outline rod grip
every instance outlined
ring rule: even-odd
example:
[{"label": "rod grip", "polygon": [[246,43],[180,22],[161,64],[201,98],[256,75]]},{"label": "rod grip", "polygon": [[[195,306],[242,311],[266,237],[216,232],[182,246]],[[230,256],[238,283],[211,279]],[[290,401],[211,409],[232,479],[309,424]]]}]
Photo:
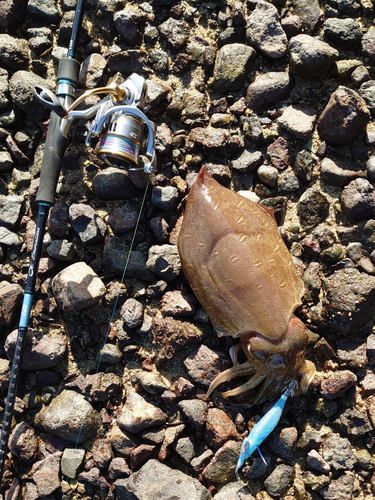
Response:
[{"label": "rod grip", "polygon": [[61,169],[64,154],[70,140],[60,132],[60,124],[61,118],[52,112],[50,117],[50,121],[46,140],[42,163],[40,179],[40,183],[36,200],[39,203],[45,203],[49,205],[53,205],[55,201],[55,194],[58,180]]}]

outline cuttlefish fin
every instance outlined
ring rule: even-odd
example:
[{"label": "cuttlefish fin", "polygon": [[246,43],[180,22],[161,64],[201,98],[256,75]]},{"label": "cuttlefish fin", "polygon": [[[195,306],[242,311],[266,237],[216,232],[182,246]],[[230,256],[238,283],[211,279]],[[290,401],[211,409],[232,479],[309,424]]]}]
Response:
[{"label": "cuttlefish fin", "polygon": [[278,225],[276,220],[275,213],[275,209],[272,207],[267,206],[261,203],[259,203],[259,206],[263,209],[273,218],[274,222]]}]

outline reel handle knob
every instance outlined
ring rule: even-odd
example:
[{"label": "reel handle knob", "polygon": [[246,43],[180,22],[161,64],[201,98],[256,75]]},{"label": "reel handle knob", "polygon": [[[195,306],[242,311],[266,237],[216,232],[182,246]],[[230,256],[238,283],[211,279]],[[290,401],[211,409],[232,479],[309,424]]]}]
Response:
[{"label": "reel handle knob", "polygon": [[56,113],[59,117],[63,118],[67,116],[67,112],[61,104],[58,99],[56,95],[49,89],[40,85],[34,86],[33,93],[39,103],[40,103],[47,108]]}]

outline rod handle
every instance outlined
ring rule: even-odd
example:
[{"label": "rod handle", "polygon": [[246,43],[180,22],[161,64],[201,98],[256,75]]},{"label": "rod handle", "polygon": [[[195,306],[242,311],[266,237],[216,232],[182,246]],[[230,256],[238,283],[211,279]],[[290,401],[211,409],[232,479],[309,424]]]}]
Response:
[{"label": "rod handle", "polygon": [[44,153],[42,163],[39,188],[36,200],[39,203],[44,203],[49,205],[53,205],[55,201],[55,194],[58,180],[61,169],[64,154],[69,142],[69,139],[61,133],[60,126],[61,118],[52,112],[50,118]]}]

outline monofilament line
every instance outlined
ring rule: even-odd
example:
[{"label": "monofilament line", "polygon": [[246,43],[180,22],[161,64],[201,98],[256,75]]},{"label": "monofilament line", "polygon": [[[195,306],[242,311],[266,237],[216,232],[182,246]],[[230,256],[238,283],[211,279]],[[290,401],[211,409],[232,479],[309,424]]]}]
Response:
[{"label": "monofilament line", "polygon": [[[141,217],[147,194],[150,181],[149,176],[141,204],[138,216],[132,237],[121,279],[119,284],[120,288],[124,281],[133,248]],[[107,342],[111,327],[117,307],[120,295],[120,289],[115,300],[107,330],[105,337],[104,342],[101,349],[95,373],[96,375],[99,371],[99,370],[103,354],[103,350]],[[83,421],[79,430],[74,449],[77,450],[82,430],[84,425]],[[62,493],[62,500],[64,497],[64,493]]]}]

